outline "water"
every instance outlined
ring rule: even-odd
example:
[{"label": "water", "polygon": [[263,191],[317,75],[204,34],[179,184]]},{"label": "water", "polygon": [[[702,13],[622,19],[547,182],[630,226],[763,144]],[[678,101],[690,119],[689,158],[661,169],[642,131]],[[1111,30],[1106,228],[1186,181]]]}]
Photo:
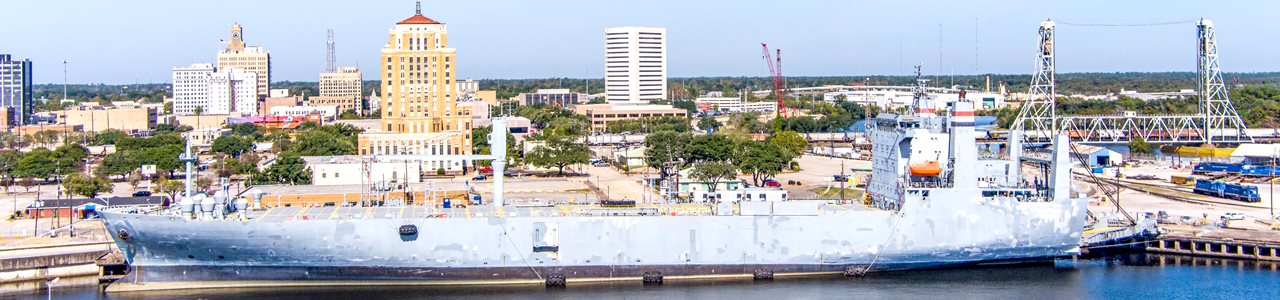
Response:
[{"label": "water", "polygon": [[[1243,261],[1158,255],[1133,255],[1101,260],[1061,261],[1052,266],[1013,266],[967,269],[874,273],[864,278],[822,277],[753,282],[748,280],[736,281],[672,282],[661,285],[646,286],[640,283],[574,284],[562,289],[536,287],[471,287],[467,288],[403,287],[213,290],[102,295],[94,288],[56,290],[53,296],[58,299],[332,299],[532,299],[790,299],[1038,299],[1280,299],[1280,263],[1259,263]],[[19,299],[44,299],[45,293],[19,295]]]}]

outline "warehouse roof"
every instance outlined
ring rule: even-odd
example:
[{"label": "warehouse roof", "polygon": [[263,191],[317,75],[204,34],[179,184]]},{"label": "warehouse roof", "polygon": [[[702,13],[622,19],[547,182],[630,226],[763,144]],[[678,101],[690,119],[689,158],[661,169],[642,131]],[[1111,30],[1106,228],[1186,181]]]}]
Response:
[{"label": "warehouse roof", "polygon": [[1280,144],[1242,144],[1232,152],[1231,157],[1241,158],[1244,157],[1271,157],[1279,152],[1280,152]]}]

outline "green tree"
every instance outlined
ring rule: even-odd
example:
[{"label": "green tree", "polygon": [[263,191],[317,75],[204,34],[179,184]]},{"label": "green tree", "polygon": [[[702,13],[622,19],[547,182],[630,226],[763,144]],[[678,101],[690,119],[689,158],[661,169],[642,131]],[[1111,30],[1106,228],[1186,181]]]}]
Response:
[{"label": "green tree", "polygon": [[709,184],[708,192],[715,192],[719,184],[722,180],[732,178],[737,175],[737,168],[731,163],[723,161],[709,161],[696,164],[690,173],[690,177],[694,179]]},{"label": "green tree", "polygon": [[[23,156],[21,152],[14,150],[0,150],[0,175],[0,179],[6,180],[6,182],[12,183],[16,183],[16,178],[18,177],[15,171]],[[9,190],[9,185],[5,185],[5,190],[6,194]]]},{"label": "green tree", "polygon": [[211,177],[201,176],[194,180],[194,184],[195,188],[201,191],[208,191],[212,185],[214,181]]},{"label": "green tree", "polygon": [[687,153],[687,159],[692,163],[711,161],[730,161],[734,159],[733,154],[738,144],[738,142],[727,136],[722,134],[708,134],[704,135],[693,136],[691,141],[685,149]]},{"label": "green tree", "polygon": [[748,173],[752,175],[753,184],[759,186],[765,180],[774,176],[783,170],[788,161],[783,158],[783,150],[773,143],[745,143],[745,145],[737,155],[738,159],[735,164],[740,171],[744,173]]},{"label": "green tree", "polygon": [[[485,155],[490,154],[489,136],[492,131],[492,127],[479,127],[472,129],[473,145],[473,152],[478,155]],[[507,133],[507,149],[508,167],[514,166],[520,157],[520,149],[516,143],[514,135]],[[476,161],[476,166],[481,167],[487,167],[491,166],[491,162],[487,160]]]},{"label": "green tree", "polygon": [[284,152],[279,155],[275,161],[264,171],[250,179],[256,184],[279,184],[302,185],[310,184],[312,180],[310,172],[298,154],[291,152]]},{"label": "green tree", "polygon": [[169,194],[171,200],[172,199],[177,200],[177,194],[185,190],[185,182],[181,180],[171,180],[164,177],[158,177],[153,186],[154,192]]},{"label": "green tree", "polygon": [[230,124],[225,127],[231,129],[231,134],[243,137],[248,137],[254,140],[261,139],[264,135],[258,126],[250,122],[242,122],[240,123]]},{"label": "green tree", "polygon": [[698,128],[704,130],[709,130],[714,131],[718,130],[724,125],[715,118],[716,117],[710,116],[705,116],[700,118],[698,124]]},{"label": "green tree", "polygon": [[51,150],[44,148],[37,148],[22,156],[14,169],[14,176],[21,177],[30,177],[46,179],[53,175],[56,165],[56,158]]},{"label": "green tree", "polygon": [[144,149],[138,152],[139,161],[143,164],[155,164],[157,172],[168,172],[170,177],[175,170],[184,167],[184,164],[179,160],[179,156],[184,152],[183,146],[179,145],[167,145],[163,146]]},{"label": "green tree", "polygon": [[343,111],[338,117],[339,119],[346,120],[350,120],[361,119],[361,117],[356,113],[354,109],[350,109]]},{"label": "green tree", "polygon": [[215,138],[211,146],[211,150],[215,152],[230,155],[234,157],[238,157],[242,153],[249,151],[253,145],[251,138],[237,135],[226,135]]},{"label": "green tree", "polygon": [[118,141],[122,140],[129,137],[129,135],[119,130],[113,129],[110,129],[102,131],[94,136],[94,145],[114,145]]},{"label": "green tree", "polygon": [[364,131],[356,127],[346,124],[331,124],[333,125],[317,126],[312,128],[299,135],[293,145],[284,144],[281,151],[292,151],[304,156],[354,155],[356,152],[357,135]]},{"label": "green tree", "polygon": [[1154,153],[1154,150],[1151,144],[1150,144],[1142,138],[1138,136],[1134,136],[1128,144],[1129,149],[1131,153],[1135,153],[1150,154]]},{"label": "green tree", "polygon": [[[646,135],[645,142],[646,147],[645,152],[646,160],[646,164],[651,167],[660,169],[668,162],[679,162],[682,168],[691,163],[687,155],[687,148],[691,143],[693,139],[693,135],[688,133],[680,133],[669,131],[664,131]],[[664,177],[672,174],[663,174]]]},{"label": "green tree", "polygon": [[130,186],[132,190],[136,190],[139,184],[144,180],[143,175],[139,172],[132,172],[127,176],[126,181]]},{"label": "green tree", "polygon": [[587,146],[579,142],[572,136],[552,136],[544,140],[545,144],[533,148],[525,157],[525,162],[531,165],[541,167],[557,167],[559,174],[563,175],[565,166],[576,164],[584,164],[589,161]]},{"label": "green tree", "polygon": [[783,157],[787,162],[803,154],[804,149],[807,145],[807,140],[797,132],[793,131],[784,131],[770,137],[768,140],[769,143],[773,144],[782,150]]},{"label": "green tree", "polygon": [[258,155],[251,153],[247,153],[239,157],[234,174],[242,175],[251,174],[258,171],[257,166],[261,159]]},{"label": "green tree", "polygon": [[137,151],[119,151],[103,157],[101,164],[96,171],[98,176],[125,176],[139,169],[142,163],[137,154]]},{"label": "green tree", "polygon": [[53,151],[57,170],[59,174],[64,175],[82,170],[84,165],[84,160],[88,155],[88,149],[76,143],[62,145]]},{"label": "green tree", "polygon": [[88,198],[94,198],[101,193],[107,193],[112,191],[114,186],[109,180],[98,176],[92,176],[79,172],[68,174],[62,182],[63,189],[72,194],[84,196]]},{"label": "green tree", "polygon": [[153,132],[153,133],[157,135],[166,134],[187,132],[193,130],[193,127],[186,125],[180,125],[176,126],[169,124],[158,124]]}]

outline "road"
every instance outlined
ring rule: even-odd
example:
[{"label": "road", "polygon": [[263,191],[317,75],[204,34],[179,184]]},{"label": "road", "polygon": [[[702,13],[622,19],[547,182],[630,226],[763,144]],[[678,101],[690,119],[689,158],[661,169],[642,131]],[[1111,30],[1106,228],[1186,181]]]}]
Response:
[{"label": "road", "polygon": [[[869,162],[848,159],[811,155],[804,155],[798,159],[801,171],[780,174],[775,177],[791,194],[793,198],[807,198],[815,195],[808,190],[819,187],[839,187],[839,182],[835,182],[833,176],[841,174],[842,165],[844,167],[846,176],[855,174],[847,169],[857,164],[865,164]],[[801,185],[787,185],[788,181],[798,181]],[[750,182],[750,175],[745,175],[744,179]],[[846,184],[847,189],[853,187]]]},{"label": "road", "polygon": [[603,167],[589,166],[585,168],[589,176],[588,180],[596,186],[611,199],[629,199],[636,200],[641,203],[654,203],[656,198],[653,194],[646,195],[645,189],[643,183],[643,174],[638,174],[626,175],[611,167]]}]

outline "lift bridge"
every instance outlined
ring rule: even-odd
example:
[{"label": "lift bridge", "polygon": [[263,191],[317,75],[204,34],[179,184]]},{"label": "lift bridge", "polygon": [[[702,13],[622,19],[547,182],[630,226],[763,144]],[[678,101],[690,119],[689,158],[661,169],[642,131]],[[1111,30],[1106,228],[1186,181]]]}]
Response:
[{"label": "lift bridge", "polygon": [[1199,144],[1210,143],[1233,144],[1254,142],[1254,138],[1246,132],[1247,128],[1230,101],[1219,62],[1214,28],[1210,20],[1201,19],[1196,22],[1197,28],[1198,49],[1197,92],[1199,103],[1198,113],[1193,115],[1144,115],[1133,112],[1125,112],[1119,115],[1057,115],[1055,109],[1055,24],[1051,19],[1041,23],[1035,73],[1030,88],[1028,100],[1022,105],[1019,115],[1011,129],[1023,133],[1024,141],[1031,143],[1045,143],[1058,133],[1064,134],[1075,141],[1091,144],[1127,144],[1131,139],[1138,138],[1154,144]]}]

